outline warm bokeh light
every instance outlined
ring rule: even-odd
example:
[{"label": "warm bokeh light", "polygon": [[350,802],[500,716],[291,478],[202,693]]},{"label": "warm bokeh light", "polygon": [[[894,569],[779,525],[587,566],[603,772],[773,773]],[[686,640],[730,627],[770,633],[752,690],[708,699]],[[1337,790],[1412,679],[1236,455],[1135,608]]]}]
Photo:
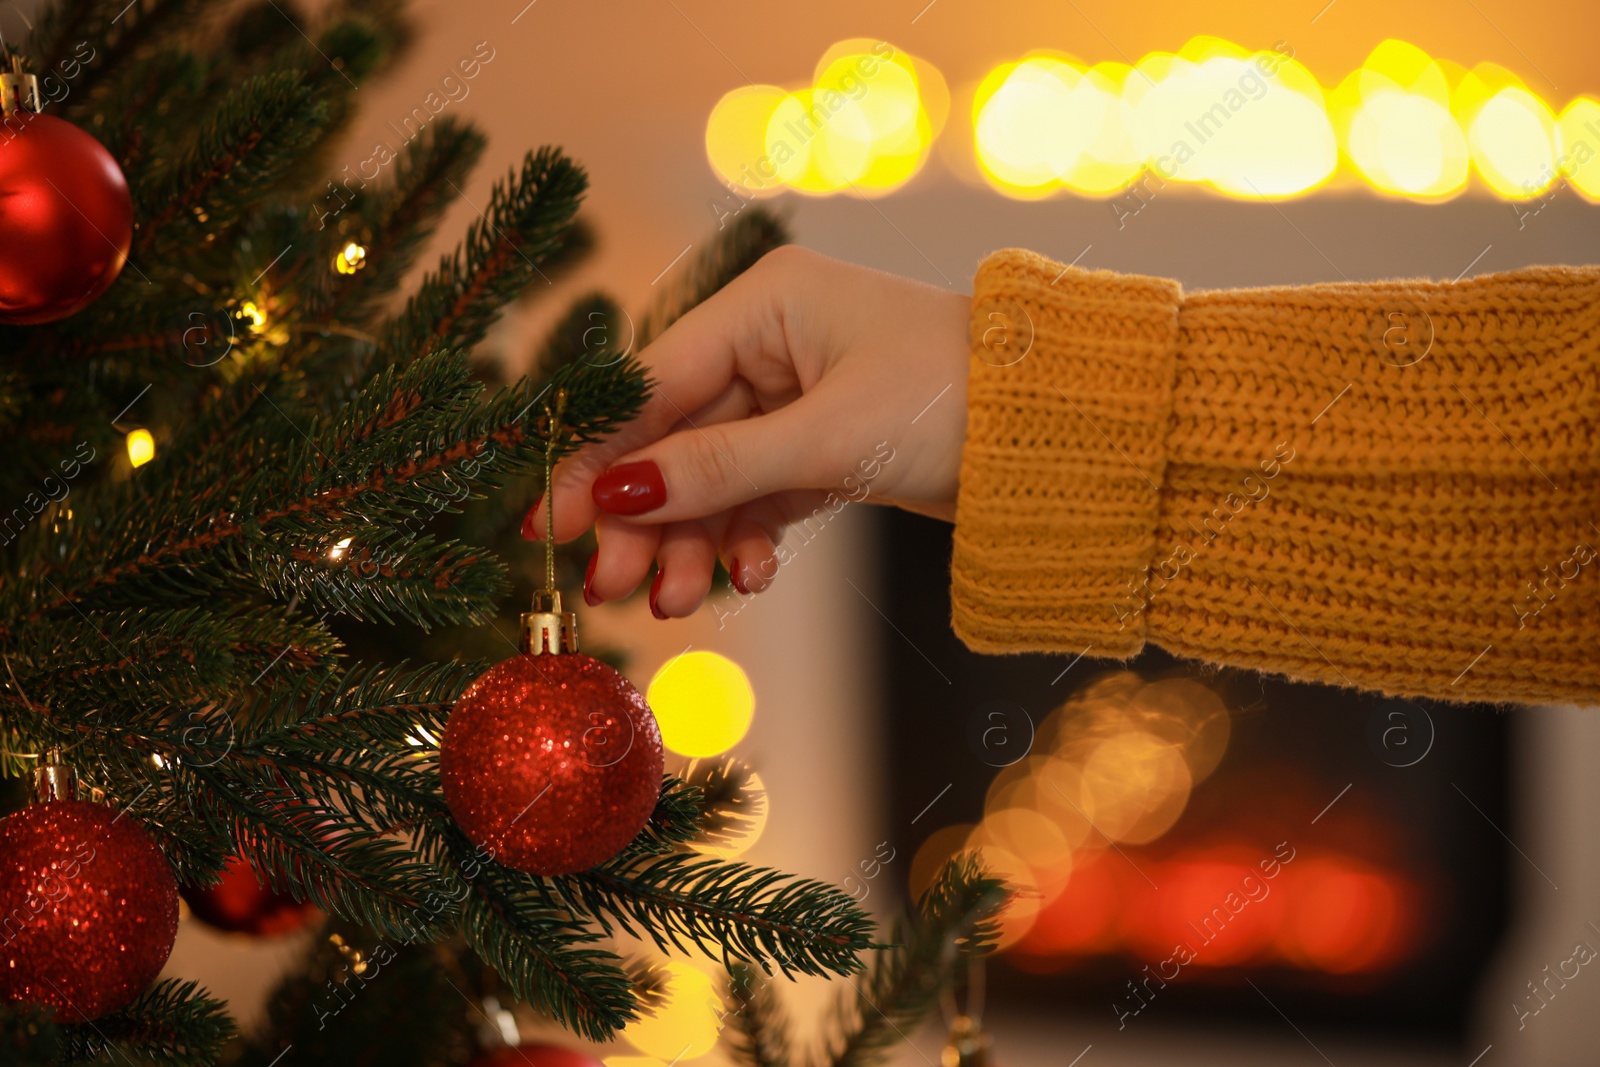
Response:
[{"label": "warm bokeh light", "polygon": [[656,672],[647,689],[647,700],[657,720],[665,747],[678,754],[699,759],[725,753],[743,738],[752,721],[755,703],[753,690],[743,669],[731,660],[713,652],[696,650],[671,658]]},{"label": "warm bokeh light", "polygon": [[1600,124],[1600,102],[1588,97],[1580,97],[1570,102],[1557,121],[1562,149],[1562,173],[1567,182],[1591,200],[1600,200]]},{"label": "warm bokeh light", "polygon": [[355,242],[349,242],[335,258],[334,265],[336,270],[342,274],[354,274],[366,264],[366,248]]},{"label": "warm bokeh light", "polygon": [[[1600,164],[1584,167],[1600,150],[1600,104],[1585,97],[1571,101],[1560,116],[1507,69],[1485,61],[1469,70],[1401,40],[1383,40],[1357,69],[1325,88],[1284,42],[1256,51],[1216,37],[1200,36],[1173,52],[1152,52],[1134,63],[1090,61],[1041,50],[993,67],[970,92],[973,159],[988,184],[1010,198],[1035,199],[1063,193],[1138,199],[1131,212],[1170,183],[1202,187],[1239,199],[1301,196],[1331,183],[1360,184],[1385,194],[1429,201],[1445,199],[1475,187],[1514,201],[1540,195],[1561,177],[1589,198],[1600,199]],[[891,191],[920,170],[950,106],[945,79],[927,63],[880,42],[858,39],[837,43],[824,54],[808,87],[744,86],[723,96],[707,122],[706,147],[714,171],[734,187],[718,218],[748,199],[789,189],[820,196],[846,189]]]},{"label": "warm bokeh light", "polygon": [[132,431],[126,435],[125,442],[128,456],[132,466],[136,468],[151,461],[155,454],[155,442],[152,434],[146,429],[140,428]]},{"label": "warm bokeh light", "polygon": [[817,196],[845,191],[884,192],[901,186],[920,170],[948,112],[949,92],[938,70],[885,41],[853,39],[832,45],[819,62],[811,85],[790,90],[771,85],[745,86],[726,93],[714,107],[706,127],[706,154],[713,169],[740,200],[789,189]]},{"label": "warm bokeh light", "polygon": [[705,971],[685,962],[668,961],[659,965],[664,978],[663,1003],[651,1014],[643,1016],[624,1027],[623,1036],[639,1051],[668,1062],[680,1062],[704,1055],[716,1045],[723,1004],[712,979]]},{"label": "warm bokeh light", "polygon": [[1420,198],[1441,198],[1460,191],[1466,184],[1470,164],[1466,140],[1451,111],[1451,88],[1446,68],[1413,45],[1393,39],[1382,42],[1368,57],[1363,67],[1349,75],[1332,94],[1332,105],[1347,156],[1358,173],[1378,191]]},{"label": "warm bokeh light", "polygon": [[[1039,723],[1030,755],[997,771],[985,796],[982,820],[939,828],[923,841],[911,862],[909,881],[913,896],[923,892],[940,866],[958,852],[973,851],[998,876],[1020,891],[1001,917],[1000,944],[1015,965],[1029,972],[1050,973],[1090,955],[1121,954],[1146,962],[1167,959],[1179,944],[1191,945],[1195,957],[1183,965],[1203,968],[1278,965],[1327,974],[1371,973],[1403,959],[1419,942],[1416,886],[1411,878],[1335,848],[1299,856],[1289,842],[1274,847],[1221,837],[1203,844],[1147,849],[1175,828],[1197,786],[1211,776],[1225,757],[1232,730],[1230,710],[1217,691],[1188,676],[1147,681],[1135,672],[1113,671],[1089,682]],[[1356,829],[1346,840],[1359,843],[1366,831]]]},{"label": "warm bokeh light", "polygon": [[266,315],[254,301],[245,301],[238,310],[237,316],[244,321],[248,330],[251,334],[258,335],[264,332],[266,328]]},{"label": "warm bokeh light", "polygon": [[1454,94],[1456,115],[1467,134],[1468,147],[1475,170],[1495,192],[1512,200],[1535,196],[1555,182],[1559,167],[1559,147],[1555,118],[1548,106],[1526,88],[1514,74],[1492,63],[1481,63],[1464,76]]}]

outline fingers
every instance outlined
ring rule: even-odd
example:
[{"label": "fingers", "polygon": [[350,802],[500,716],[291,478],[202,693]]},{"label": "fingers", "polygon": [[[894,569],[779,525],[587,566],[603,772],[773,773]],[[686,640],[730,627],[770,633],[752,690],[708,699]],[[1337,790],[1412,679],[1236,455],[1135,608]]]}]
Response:
[{"label": "fingers", "polygon": [[679,319],[639,355],[653,382],[651,395],[638,416],[605,441],[586,447],[557,465],[554,487],[558,540],[571,540],[593,523],[598,511],[588,491],[596,476],[629,453],[655,442],[685,418],[725,394],[737,377],[740,358],[783,344],[782,305],[785,287],[775,283],[776,268],[768,264],[768,257]]},{"label": "fingers", "polygon": [[626,523],[603,514],[596,524],[596,535],[599,545],[585,579],[584,595],[586,603],[593,607],[604,601],[621,599],[629,595],[648,575],[657,553],[661,537],[661,527]]},{"label": "fingers", "polygon": [[629,520],[657,523],[691,520],[720,513],[760,497],[792,489],[809,487],[824,476],[833,447],[826,432],[820,432],[813,394],[767,415],[710,425],[691,425],[619,460],[593,483],[591,498],[601,510]]},{"label": "fingers", "polygon": [[771,500],[759,500],[741,507],[734,514],[723,539],[721,557],[736,591],[745,595],[759,592],[769,587],[777,572],[776,548],[784,525],[778,507]]},{"label": "fingers", "polygon": [[650,590],[650,608],[656,618],[683,617],[693,613],[707,595],[716,558],[715,541],[705,525],[697,522],[672,523],[662,528],[657,573]]}]

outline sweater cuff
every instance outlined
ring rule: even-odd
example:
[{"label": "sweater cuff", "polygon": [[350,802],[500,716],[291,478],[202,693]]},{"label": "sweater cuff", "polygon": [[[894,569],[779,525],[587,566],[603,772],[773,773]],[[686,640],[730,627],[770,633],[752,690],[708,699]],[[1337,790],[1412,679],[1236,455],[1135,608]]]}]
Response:
[{"label": "sweater cuff", "polygon": [[982,262],[975,279],[971,321],[967,435],[963,450],[952,561],[952,629],[972,650],[984,652],[1095,650],[1097,656],[1132,656],[1144,646],[1146,601],[1137,582],[1154,556],[1170,418],[1181,287],[1172,280],[1072,269],[1023,249],[997,251]]}]

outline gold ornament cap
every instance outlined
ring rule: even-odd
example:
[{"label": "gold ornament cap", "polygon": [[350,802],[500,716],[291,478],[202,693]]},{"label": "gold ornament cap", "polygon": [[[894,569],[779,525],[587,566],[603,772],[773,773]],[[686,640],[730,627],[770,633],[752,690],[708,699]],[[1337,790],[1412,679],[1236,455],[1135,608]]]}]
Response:
[{"label": "gold ornament cap", "polygon": [[60,749],[51,749],[46,751],[34,776],[34,790],[37,802],[44,802],[78,798],[78,778],[75,770],[62,761]]},{"label": "gold ornament cap", "polygon": [[530,655],[574,653],[578,651],[578,645],[575,613],[563,611],[561,595],[558,591],[541,590],[534,593],[532,610],[521,615],[521,636],[519,649],[522,654]]},{"label": "gold ornament cap", "polygon": [[13,54],[11,58],[10,69],[0,73],[0,115],[9,116],[22,112],[42,112],[42,98],[37,77],[21,70],[20,59]]}]

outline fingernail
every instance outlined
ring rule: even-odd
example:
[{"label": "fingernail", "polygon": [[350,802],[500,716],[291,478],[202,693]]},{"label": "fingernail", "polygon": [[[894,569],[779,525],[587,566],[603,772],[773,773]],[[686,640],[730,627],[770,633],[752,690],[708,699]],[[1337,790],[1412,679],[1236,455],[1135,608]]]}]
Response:
[{"label": "fingernail", "polygon": [[604,472],[595,480],[592,489],[592,498],[596,506],[609,513],[621,515],[639,515],[661,507],[666,501],[666,489],[660,469],[654,461],[646,460],[619,465]]},{"label": "fingernail", "polygon": [[650,590],[649,603],[652,614],[659,620],[665,620],[669,617],[658,607],[658,598],[664,575],[664,569],[658,568]]},{"label": "fingernail", "polygon": [[598,550],[592,554],[587,566],[583,586],[583,593],[586,604],[591,607],[599,606],[603,601],[593,593],[591,587],[598,559]]},{"label": "fingernail", "polygon": [[749,591],[745,584],[741,574],[739,562],[737,557],[733,557],[730,561],[729,574],[731,584],[739,595],[749,595]]},{"label": "fingernail", "polygon": [[540,497],[536,499],[525,516],[521,528],[521,535],[524,540],[534,540],[539,539],[542,532],[542,525],[538,520],[543,493]]}]

